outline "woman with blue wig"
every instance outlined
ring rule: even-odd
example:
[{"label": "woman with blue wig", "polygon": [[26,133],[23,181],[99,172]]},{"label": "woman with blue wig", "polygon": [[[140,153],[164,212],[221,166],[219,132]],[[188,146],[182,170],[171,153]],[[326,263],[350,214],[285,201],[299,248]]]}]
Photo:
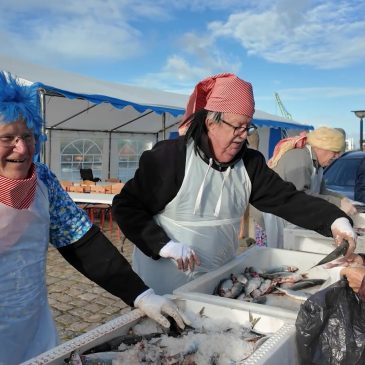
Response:
[{"label": "woman with blue wig", "polygon": [[101,233],[99,228],[91,223],[83,210],[79,209],[60,185],[56,177],[44,164],[33,162],[34,156],[42,141],[42,120],[40,116],[38,93],[34,86],[24,86],[9,74],[0,71],[0,226],[0,364],[18,364],[52,348],[58,344],[58,337],[47,298],[46,275],[45,271],[47,248],[49,242],[56,247],[66,260],[84,275],[131,306],[137,307],[148,316],[167,328],[170,324],[164,314],[171,315],[182,329],[184,324],[175,304],[166,298],[154,294],[132,270],[129,264],[107,238]]}]

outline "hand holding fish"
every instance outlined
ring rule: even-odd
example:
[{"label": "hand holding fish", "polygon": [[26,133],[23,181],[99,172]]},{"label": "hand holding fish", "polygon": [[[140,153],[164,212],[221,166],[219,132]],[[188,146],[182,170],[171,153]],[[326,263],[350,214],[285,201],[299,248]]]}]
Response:
[{"label": "hand holding fish", "polygon": [[323,265],[324,270],[325,269],[330,269],[334,267],[343,267],[354,266],[363,265],[363,260],[361,256],[356,254],[352,254],[348,257],[340,257]]},{"label": "hand holding fish", "polygon": [[346,253],[345,258],[350,257],[354,251],[356,247],[356,234],[347,218],[342,217],[337,219],[332,223],[331,228],[334,239],[337,246],[338,246],[345,240],[349,242],[349,247]]},{"label": "hand holding fish", "polygon": [[185,324],[190,324],[188,320],[184,318],[182,314],[179,310],[175,303],[163,296],[156,295],[152,289],[148,289],[137,297],[134,302],[134,306],[142,311],[146,315],[157,322],[162,326],[166,328],[170,328],[170,323],[164,315],[167,315],[173,318],[178,326],[182,329],[185,329]]},{"label": "hand holding fish", "polygon": [[195,265],[200,265],[200,261],[198,257],[195,253],[193,249],[186,245],[170,240],[160,251],[159,253],[161,257],[174,259],[177,263],[179,270],[185,271],[189,269],[193,272]]}]

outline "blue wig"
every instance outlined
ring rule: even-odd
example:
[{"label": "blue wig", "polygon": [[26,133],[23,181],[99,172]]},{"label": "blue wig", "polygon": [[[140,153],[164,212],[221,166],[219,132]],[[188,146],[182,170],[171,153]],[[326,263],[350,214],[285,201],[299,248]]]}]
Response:
[{"label": "blue wig", "polygon": [[0,123],[12,123],[18,121],[19,119],[24,120],[28,128],[32,130],[38,141],[36,151],[37,154],[39,150],[39,142],[41,142],[45,139],[42,134],[42,119],[40,113],[40,102],[37,87],[33,85],[29,86],[21,85],[13,76],[2,71],[0,73]]}]

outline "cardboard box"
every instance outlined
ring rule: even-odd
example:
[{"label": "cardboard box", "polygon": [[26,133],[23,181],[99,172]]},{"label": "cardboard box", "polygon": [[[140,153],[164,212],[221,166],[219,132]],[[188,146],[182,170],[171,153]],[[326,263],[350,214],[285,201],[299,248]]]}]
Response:
[{"label": "cardboard box", "polygon": [[[204,275],[178,288],[174,291],[174,295],[179,297],[197,300],[228,307],[233,308],[258,311],[277,318],[283,318],[288,321],[294,322],[302,302],[286,296],[279,297],[271,295],[269,304],[260,304],[242,301],[213,295],[214,290],[222,279],[229,278],[231,273],[237,274],[243,272],[245,268],[252,266],[259,270],[265,270],[284,265],[298,266],[300,272],[306,272],[313,266],[319,262],[324,256],[319,254],[254,246],[248,249],[233,260],[220,268]],[[317,266],[308,272],[308,278],[328,279],[327,271]],[[306,291],[314,292],[319,289],[317,288],[306,289]]]},{"label": "cardboard box", "polygon": [[[293,324],[287,323],[282,319],[264,314],[259,311],[251,311],[252,316],[261,318],[255,327],[256,330],[265,333],[275,333],[265,342],[247,359],[241,365],[298,365],[295,341],[295,329]],[[64,359],[68,358],[73,350],[78,350],[82,352],[113,338],[127,333],[129,328],[136,324],[143,317],[138,309],[133,311],[92,330],[87,333],[65,343],[22,364],[23,365],[59,365],[64,364]],[[203,308],[206,316],[218,319],[226,319],[244,324],[249,320],[249,311],[245,310],[219,306],[215,304],[210,304],[194,300],[179,299],[172,296],[170,298],[174,300],[180,309],[186,309],[191,310],[197,313]]]}]

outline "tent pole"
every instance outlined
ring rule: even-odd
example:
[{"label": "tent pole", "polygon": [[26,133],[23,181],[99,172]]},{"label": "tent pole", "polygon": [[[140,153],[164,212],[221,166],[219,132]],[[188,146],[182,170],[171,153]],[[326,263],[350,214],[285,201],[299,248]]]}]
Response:
[{"label": "tent pole", "polygon": [[111,164],[111,137],[112,133],[110,130],[109,135],[109,150],[108,165],[108,178],[112,177],[111,176],[110,174]]},{"label": "tent pole", "polygon": [[166,138],[166,114],[164,111],[162,114],[162,124],[163,133],[162,135],[164,141]]}]

